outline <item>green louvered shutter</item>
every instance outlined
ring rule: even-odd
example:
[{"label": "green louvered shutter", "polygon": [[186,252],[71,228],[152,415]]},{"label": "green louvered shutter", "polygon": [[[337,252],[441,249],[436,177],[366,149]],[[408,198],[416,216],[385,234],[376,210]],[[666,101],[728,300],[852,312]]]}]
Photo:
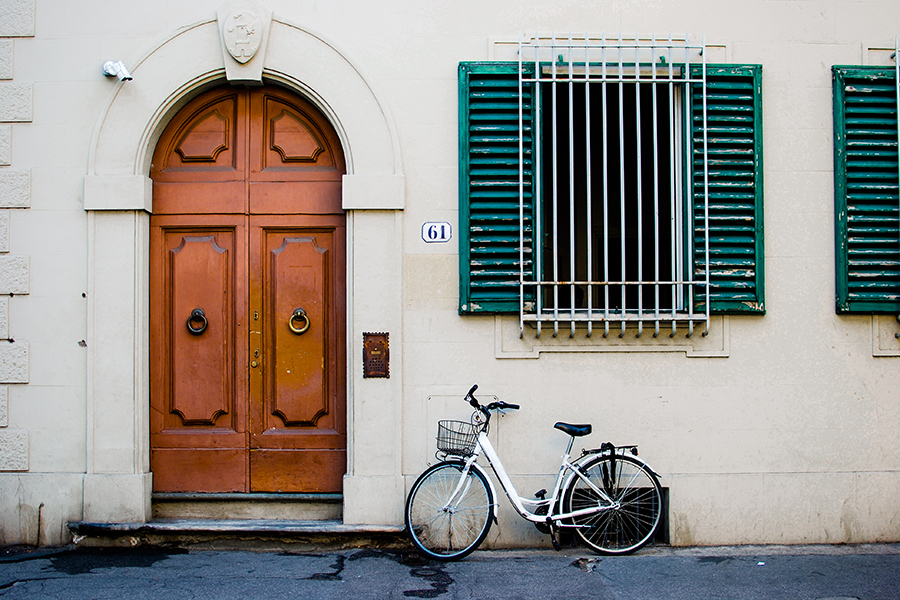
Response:
[{"label": "green louvered shutter", "polygon": [[[707,161],[709,196],[708,224],[711,313],[764,313],[764,270],[762,145],[761,66],[706,65]],[[705,281],[705,226],[703,130],[703,101],[701,84],[693,84],[691,96],[691,170],[688,174],[692,200],[693,250],[694,278]],[[705,292],[699,288],[696,311],[705,311]],[[692,78],[701,76],[700,66],[692,69]]]},{"label": "green louvered shutter", "polygon": [[[520,183],[519,84],[517,63],[461,63],[459,68],[460,226],[460,313],[518,313],[520,306]],[[527,280],[533,279],[533,244],[533,181],[532,88],[524,88],[524,153],[525,159],[524,218],[524,266]],[[531,303],[534,294],[525,289],[525,301]]]},{"label": "green louvered shutter", "polygon": [[894,68],[835,66],[833,70],[835,155],[836,259],[836,310],[840,313],[899,313],[900,309],[900,244],[898,216],[898,151],[897,92]]}]

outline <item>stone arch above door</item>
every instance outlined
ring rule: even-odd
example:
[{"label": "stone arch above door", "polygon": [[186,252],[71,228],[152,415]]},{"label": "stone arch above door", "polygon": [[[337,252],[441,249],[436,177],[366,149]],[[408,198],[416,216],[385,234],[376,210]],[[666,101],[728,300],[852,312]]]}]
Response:
[{"label": "stone arch above door", "polygon": [[[138,60],[126,60],[135,80],[115,83],[95,125],[84,186],[84,209],[89,212],[88,294],[87,465],[84,487],[84,519],[92,521],[147,521],[150,517],[150,497],[147,347],[149,214],[152,210],[152,185],[148,176],[153,149],[168,120],[198,92],[226,80],[218,22],[213,18],[178,29]],[[400,219],[387,217],[383,210],[403,210],[405,189],[397,136],[389,111],[358,67],[326,39],[276,17],[271,22],[262,78],[292,89],[309,100],[329,119],[337,133],[347,161],[341,200],[345,210],[367,209],[348,216],[348,279],[354,279],[354,268],[362,272],[374,261],[395,272],[402,272],[400,249],[390,241],[400,234]],[[362,353],[356,339],[361,328],[398,332],[394,339],[400,339],[400,291],[389,281],[360,278],[348,295],[348,361]],[[391,467],[357,486],[345,486],[345,521],[383,523],[384,517],[359,515],[346,506],[347,498],[377,494],[392,504],[402,504],[402,478]],[[369,406],[401,396],[401,369],[394,365],[390,384],[369,397]],[[378,227],[379,234],[357,261],[353,254],[354,236]],[[357,377],[350,364],[350,428],[354,419],[353,390]],[[394,235],[384,235],[385,223],[394,228]],[[351,439],[350,475],[354,460]],[[365,304],[355,302],[355,298],[369,298]]]},{"label": "stone arch above door", "polygon": [[[146,178],[153,149],[165,123],[185,103],[199,91],[225,80],[225,69],[219,44],[217,21],[211,20],[179,31],[137,61],[132,69],[133,81],[116,83],[94,129],[85,184],[84,209],[89,210],[153,210],[142,183],[128,180],[135,177]],[[271,23],[269,45],[263,75],[266,80],[284,85],[303,95],[328,117],[338,134],[346,157],[348,179],[364,178],[377,189],[375,199],[353,197],[359,186],[354,182],[344,201],[344,208],[403,209],[402,169],[397,135],[388,109],[354,63],[324,40],[296,26],[274,19]],[[307,60],[307,56],[317,56],[317,61]]]}]

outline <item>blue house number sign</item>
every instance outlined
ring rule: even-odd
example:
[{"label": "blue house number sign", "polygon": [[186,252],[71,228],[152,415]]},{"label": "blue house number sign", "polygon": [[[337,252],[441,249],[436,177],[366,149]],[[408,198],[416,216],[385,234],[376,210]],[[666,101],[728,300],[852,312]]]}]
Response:
[{"label": "blue house number sign", "polygon": [[422,239],[427,243],[447,243],[451,238],[452,231],[450,223],[444,222],[425,222],[422,227]]}]

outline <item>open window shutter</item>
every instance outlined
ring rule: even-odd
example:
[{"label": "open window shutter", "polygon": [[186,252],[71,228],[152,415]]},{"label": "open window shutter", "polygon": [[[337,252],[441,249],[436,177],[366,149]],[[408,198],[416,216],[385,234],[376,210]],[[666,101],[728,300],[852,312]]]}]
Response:
[{"label": "open window shutter", "polygon": [[900,309],[900,227],[898,220],[898,149],[897,92],[894,68],[862,67],[833,67],[834,101],[836,238],[836,310],[840,313],[899,313]]},{"label": "open window shutter", "polygon": [[[461,63],[459,69],[460,225],[459,229],[460,277],[460,313],[518,313],[520,306],[520,179],[519,80],[517,63]],[[532,84],[523,89],[524,105],[524,250],[526,279],[533,279],[533,259],[533,185]],[[533,302],[533,292],[525,288],[525,302]]]},{"label": "open window shutter", "polygon": [[[709,197],[708,226],[709,230],[710,309],[714,313],[764,313],[764,271],[762,147],[761,66],[706,65],[707,158],[704,166],[703,139],[703,101],[701,84],[693,84],[691,92],[691,130],[689,186],[692,199],[693,263],[695,280],[705,280],[705,208],[704,193],[705,165],[708,173]],[[698,304],[695,310],[705,310],[705,293],[701,292],[695,299]],[[700,77],[702,67],[693,67],[692,77]]]}]

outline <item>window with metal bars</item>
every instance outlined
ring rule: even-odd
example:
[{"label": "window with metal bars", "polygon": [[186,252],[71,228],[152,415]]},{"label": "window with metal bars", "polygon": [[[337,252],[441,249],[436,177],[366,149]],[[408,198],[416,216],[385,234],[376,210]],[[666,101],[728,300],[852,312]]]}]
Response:
[{"label": "window with metal bars", "polygon": [[835,163],[836,244],[836,309],[838,313],[900,313],[900,168],[898,164],[898,101],[897,67],[834,66],[833,71]]},{"label": "window with metal bars", "polygon": [[[541,84],[542,106],[550,108],[547,123],[557,136],[542,136],[540,141],[542,190],[540,208],[543,234],[540,272],[542,281],[570,280],[578,283],[542,285],[542,305],[586,311],[592,308],[640,312],[641,305],[667,310],[684,306],[676,286],[683,252],[682,196],[679,189],[681,137],[674,135],[681,98],[680,90],[668,96],[665,86],[639,86],[634,83],[608,84],[591,94],[586,84],[561,85]],[[551,107],[568,106],[571,98],[573,128],[555,127],[561,114]],[[644,273],[654,279],[652,285],[628,284],[644,280]],[[673,281],[668,287],[659,282]]]},{"label": "window with metal bars", "polygon": [[582,40],[535,38],[521,46],[519,63],[461,63],[460,68],[460,274],[460,313],[519,313],[522,326],[585,329],[589,335],[598,324],[607,335],[611,326],[652,323],[656,335],[662,325],[693,330],[694,322],[707,322],[712,312],[764,312],[762,266],[761,67],[703,64],[699,46],[650,40],[596,40],[586,36]]}]

